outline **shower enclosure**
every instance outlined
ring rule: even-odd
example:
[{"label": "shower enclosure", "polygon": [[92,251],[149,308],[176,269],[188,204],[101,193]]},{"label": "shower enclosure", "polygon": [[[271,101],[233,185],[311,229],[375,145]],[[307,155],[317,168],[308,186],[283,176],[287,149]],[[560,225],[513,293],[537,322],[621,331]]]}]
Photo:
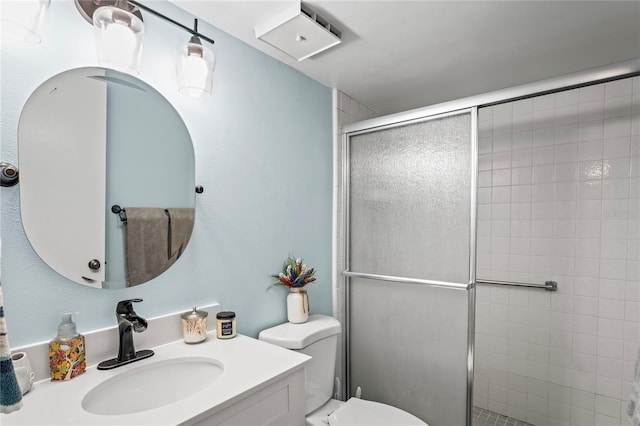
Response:
[{"label": "shower enclosure", "polygon": [[[348,269],[343,273],[350,278],[349,354],[352,360],[348,385],[352,393],[361,387],[363,397],[383,402],[408,411],[435,424],[461,425],[467,423],[471,397],[474,301],[475,193],[475,110],[466,110],[449,114],[439,115],[349,135],[346,145],[347,153]],[[427,366],[421,362],[426,359],[430,361]],[[421,364],[426,368],[411,368]]]},{"label": "shower enclosure", "polygon": [[345,372],[347,398],[360,390],[362,397],[396,406],[419,417],[432,426],[473,424],[473,405],[538,426],[549,424],[624,425],[623,411],[640,338],[640,76],[640,61],[636,60],[605,68],[344,126],[342,131],[344,252]]}]

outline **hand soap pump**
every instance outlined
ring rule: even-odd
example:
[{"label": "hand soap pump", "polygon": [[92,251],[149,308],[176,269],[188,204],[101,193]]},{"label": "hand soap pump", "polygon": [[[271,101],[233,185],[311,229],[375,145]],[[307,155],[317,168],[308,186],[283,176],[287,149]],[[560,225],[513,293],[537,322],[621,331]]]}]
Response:
[{"label": "hand soap pump", "polygon": [[76,331],[76,325],[72,320],[72,313],[64,313],[62,316],[62,321],[58,327],[58,335],[49,343],[50,371],[50,377],[52,381],[64,381],[69,380],[83,373],[86,369],[85,348],[85,337]]}]

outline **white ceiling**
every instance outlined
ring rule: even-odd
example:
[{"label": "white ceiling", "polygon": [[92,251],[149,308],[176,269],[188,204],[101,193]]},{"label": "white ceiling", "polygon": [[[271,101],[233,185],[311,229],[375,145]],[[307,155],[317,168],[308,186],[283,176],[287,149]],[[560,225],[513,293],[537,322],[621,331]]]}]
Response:
[{"label": "white ceiling", "polygon": [[269,45],[255,38],[254,28],[291,6],[291,1],[236,1],[172,0],[174,4],[245,42],[328,86],[336,88],[383,114],[393,113],[545,79],[640,57],[640,1],[358,1],[312,0],[305,2],[344,32],[342,43],[304,61],[298,62]]}]

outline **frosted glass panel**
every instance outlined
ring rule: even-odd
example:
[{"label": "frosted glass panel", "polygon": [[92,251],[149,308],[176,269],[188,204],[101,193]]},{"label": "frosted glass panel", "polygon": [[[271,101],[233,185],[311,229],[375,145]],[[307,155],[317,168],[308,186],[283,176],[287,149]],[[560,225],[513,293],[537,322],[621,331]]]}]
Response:
[{"label": "frosted glass panel", "polygon": [[350,241],[350,271],[463,283],[469,282],[470,211],[471,115],[468,113],[354,136],[349,141]]},{"label": "frosted glass panel", "polygon": [[472,152],[471,113],[457,115],[351,136],[348,141],[349,158],[348,195],[348,252],[349,272],[400,277],[400,281],[393,282],[353,277],[349,278],[349,390],[352,396],[360,386],[363,398],[390,404],[416,415],[431,425],[466,425],[468,412],[468,378],[469,312],[470,291],[403,282],[404,278],[442,281],[465,284],[469,282],[471,234]]},{"label": "frosted glass panel", "polygon": [[350,285],[350,323],[351,395],[355,394],[356,387],[362,387],[362,398],[389,404],[414,414],[432,426],[448,425],[455,426],[465,425],[467,404],[467,357],[468,291],[433,287],[424,285],[397,283],[352,278]]}]

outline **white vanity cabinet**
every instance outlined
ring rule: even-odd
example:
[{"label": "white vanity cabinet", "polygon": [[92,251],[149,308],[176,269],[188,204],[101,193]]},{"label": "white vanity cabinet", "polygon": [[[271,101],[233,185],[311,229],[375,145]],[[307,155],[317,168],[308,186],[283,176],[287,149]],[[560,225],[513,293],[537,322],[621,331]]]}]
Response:
[{"label": "white vanity cabinet", "polygon": [[194,418],[184,423],[184,425],[203,426],[222,425],[231,426],[266,425],[305,425],[305,380],[304,369],[300,369],[285,377],[275,382],[212,414],[205,414]]}]

